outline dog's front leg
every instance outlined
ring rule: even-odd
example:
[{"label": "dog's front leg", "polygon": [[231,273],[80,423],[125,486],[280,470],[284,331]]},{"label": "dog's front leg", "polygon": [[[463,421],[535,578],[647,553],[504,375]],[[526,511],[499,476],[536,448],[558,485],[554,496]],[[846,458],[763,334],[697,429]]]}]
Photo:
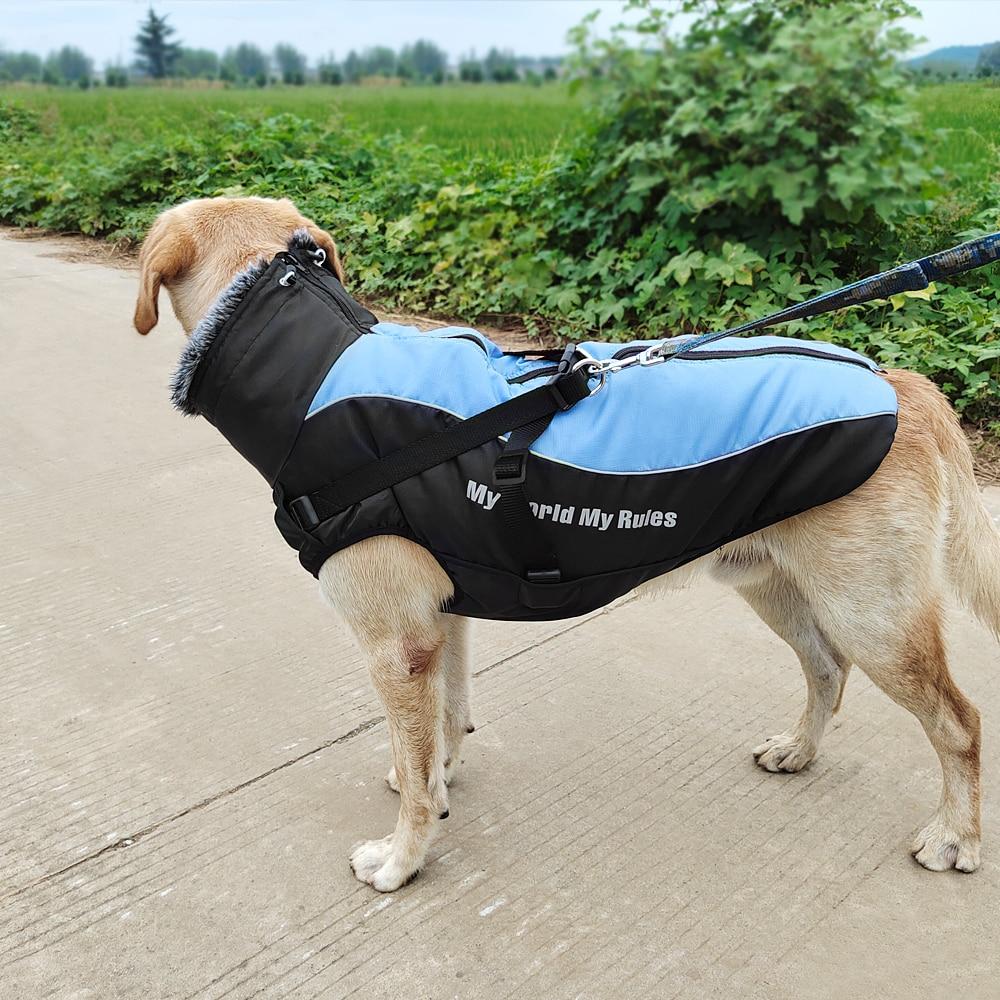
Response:
[{"label": "dog's front leg", "polygon": [[351,854],[351,866],[358,878],[381,891],[392,891],[412,879],[423,863],[438,820],[449,814],[444,764],[448,753],[444,724],[447,689],[446,650],[455,620],[439,611],[453,595],[450,581],[431,554],[411,541],[394,536],[378,536],[364,540],[330,557],[319,572],[322,592],[348,623],[368,658],[373,683],[385,709],[393,753],[394,770],[401,798],[398,822],[391,836],[359,845]]},{"label": "dog's front leg", "polygon": [[413,878],[422,866],[438,820],[449,815],[444,772],[443,703],[444,692],[441,659],[444,636],[436,641],[426,637],[408,636],[375,653],[370,664],[373,682],[385,707],[393,754],[394,769],[400,795],[400,812],[395,830],[389,837],[360,844],[351,854],[351,866],[357,877],[382,892],[393,891]]},{"label": "dog's front leg", "polygon": [[[449,785],[460,761],[460,752],[465,736],[473,732],[475,728],[471,719],[470,696],[469,641],[470,623],[467,619],[449,615],[441,615],[440,620],[445,633],[444,643],[440,655],[444,694],[443,700],[444,774],[445,783]],[[386,775],[386,782],[393,791],[400,792],[395,766]]]}]

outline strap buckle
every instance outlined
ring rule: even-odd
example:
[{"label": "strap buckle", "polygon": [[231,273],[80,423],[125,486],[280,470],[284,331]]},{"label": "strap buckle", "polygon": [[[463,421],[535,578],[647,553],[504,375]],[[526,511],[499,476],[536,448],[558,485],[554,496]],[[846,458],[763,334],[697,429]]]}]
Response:
[{"label": "strap buckle", "polygon": [[497,460],[494,465],[492,479],[494,486],[510,486],[522,484],[526,481],[527,452],[521,451],[511,453],[505,452]]},{"label": "strap buckle", "polygon": [[568,399],[562,390],[560,383],[567,376],[563,375],[556,375],[548,384],[548,388],[554,397],[560,411],[565,411],[570,409],[579,400],[573,399]]},{"label": "strap buckle", "polygon": [[310,497],[306,495],[292,500],[288,505],[289,511],[300,527],[305,531],[310,532],[320,525],[321,521],[316,512]]},{"label": "strap buckle", "polygon": [[526,578],[529,583],[556,584],[561,583],[561,572],[557,569],[549,570],[529,570],[526,574]]}]

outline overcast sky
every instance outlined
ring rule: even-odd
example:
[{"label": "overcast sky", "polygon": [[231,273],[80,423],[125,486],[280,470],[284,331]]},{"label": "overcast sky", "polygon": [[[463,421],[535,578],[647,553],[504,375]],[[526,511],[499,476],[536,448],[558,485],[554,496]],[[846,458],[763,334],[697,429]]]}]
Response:
[{"label": "overcast sky", "polygon": [[[339,58],[354,49],[383,44],[396,48],[422,37],[433,40],[455,57],[474,49],[481,54],[493,45],[527,55],[555,55],[566,51],[566,32],[590,10],[601,9],[601,24],[614,24],[622,4],[605,0],[155,0],[156,11],[168,14],[183,44],[220,51],[240,41],[251,41],[268,50],[278,41],[290,41],[314,59],[331,51]],[[0,48],[44,53],[68,43],[80,46],[101,65],[133,59],[133,36],[150,0],[0,0]],[[1000,39],[1000,0],[915,0],[925,19],[912,28],[929,38],[916,53],[947,45],[983,43]]]}]

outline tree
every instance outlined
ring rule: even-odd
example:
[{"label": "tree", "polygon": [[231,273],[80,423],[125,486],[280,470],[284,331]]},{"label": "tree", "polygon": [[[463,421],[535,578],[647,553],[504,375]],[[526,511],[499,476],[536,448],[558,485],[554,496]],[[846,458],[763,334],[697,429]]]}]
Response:
[{"label": "tree", "polygon": [[502,52],[494,47],[490,49],[483,62],[483,67],[486,77],[497,82],[511,82],[519,79],[514,55],[509,51]]},{"label": "tree", "polygon": [[307,66],[306,56],[292,45],[285,43],[280,43],[275,47],[273,55],[274,62],[283,82],[287,84],[304,85]]},{"label": "tree", "polygon": [[218,56],[214,51],[207,49],[182,48],[175,64],[175,71],[178,76],[190,79],[214,79],[218,77],[220,60]]},{"label": "tree", "polygon": [[484,73],[482,64],[474,59],[466,59],[461,62],[459,66],[459,77],[462,82],[481,83],[484,78]]},{"label": "tree", "polygon": [[9,80],[20,81],[38,82],[42,76],[42,62],[39,56],[33,53],[25,51],[21,52],[0,53],[0,75]]},{"label": "tree", "polygon": [[108,87],[123,88],[128,86],[129,80],[128,74],[126,70],[123,66],[118,66],[108,65],[105,70],[105,82]]},{"label": "tree", "polygon": [[387,78],[396,74],[397,64],[396,54],[392,49],[385,46],[376,46],[365,51],[363,59],[364,74],[369,76],[380,75]]},{"label": "tree", "polygon": [[343,68],[344,79],[349,83],[355,83],[360,79],[364,72],[364,67],[361,57],[352,49],[348,54],[344,61]]},{"label": "tree", "polygon": [[47,57],[43,73],[43,82],[58,83],[77,83],[82,79],[89,79],[93,70],[92,61],[78,48],[67,45]]},{"label": "tree", "polygon": [[227,50],[222,63],[231,68],[235,79],[259,81],[262,76],[265,82],[269,71],[270,61],[267,55],[258,47],[249,43],[241,43],[234,49]]},{"label": "tree", "polygon": [[425,40],[419,40],[411,45],[405,46],[400,54],[398,62],[399,75],[419,79],[433,79],[440,74],[441,80],[447,65],[447,57],[444,51],[432,42]]},{"label": "tree", "polygon": [[150,7],[145,21],[140,25],[139,32],[135,37],[136,49],[138,54],[137,65],[141,71],[156,79],[161,79],[172,75],[175,65],[181,53],[180,43],[170,40],[176,30],[168,24],[166,16],[160,16]]},{"label": "tree", "polygon": [[[1000,72],[1000,42],[996,42],[984,46],[980,51],[977,62],[976,69],[977,75],[992,75]],[[984,74],[979,72],[983,69],[988,69],[990,73]]]},{"label": "tree", "polygon": [[337,64],[332,53],[319,62],[317,66],[317,73],[319,82],[324,84],[339,85],[343,83],[343,73],[341,67]]}]

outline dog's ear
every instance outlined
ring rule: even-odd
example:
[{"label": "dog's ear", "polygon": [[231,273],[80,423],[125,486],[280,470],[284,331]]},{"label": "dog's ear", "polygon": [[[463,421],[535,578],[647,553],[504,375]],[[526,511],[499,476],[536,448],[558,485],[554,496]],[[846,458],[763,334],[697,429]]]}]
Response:
[{"label": "dog's ear", "polygon": [[333,270],[339,281],[343,284],[345,280],[344,269],[335,243],[331,236],[324,230],[312,223],[308,223],[306,228],[309,234],[319,247],[325,250]]},{"label": "dog's ear", "polygon": [[176,278],[194,262],[194,243],[182,222],[168,212],[159,216],[151,228],[142,246],[139,259],[140,269],[140,284],[134,316],[134,326],[139,333],[145,335],[155,326],[158,320],[158,295],[163,282]]}]

